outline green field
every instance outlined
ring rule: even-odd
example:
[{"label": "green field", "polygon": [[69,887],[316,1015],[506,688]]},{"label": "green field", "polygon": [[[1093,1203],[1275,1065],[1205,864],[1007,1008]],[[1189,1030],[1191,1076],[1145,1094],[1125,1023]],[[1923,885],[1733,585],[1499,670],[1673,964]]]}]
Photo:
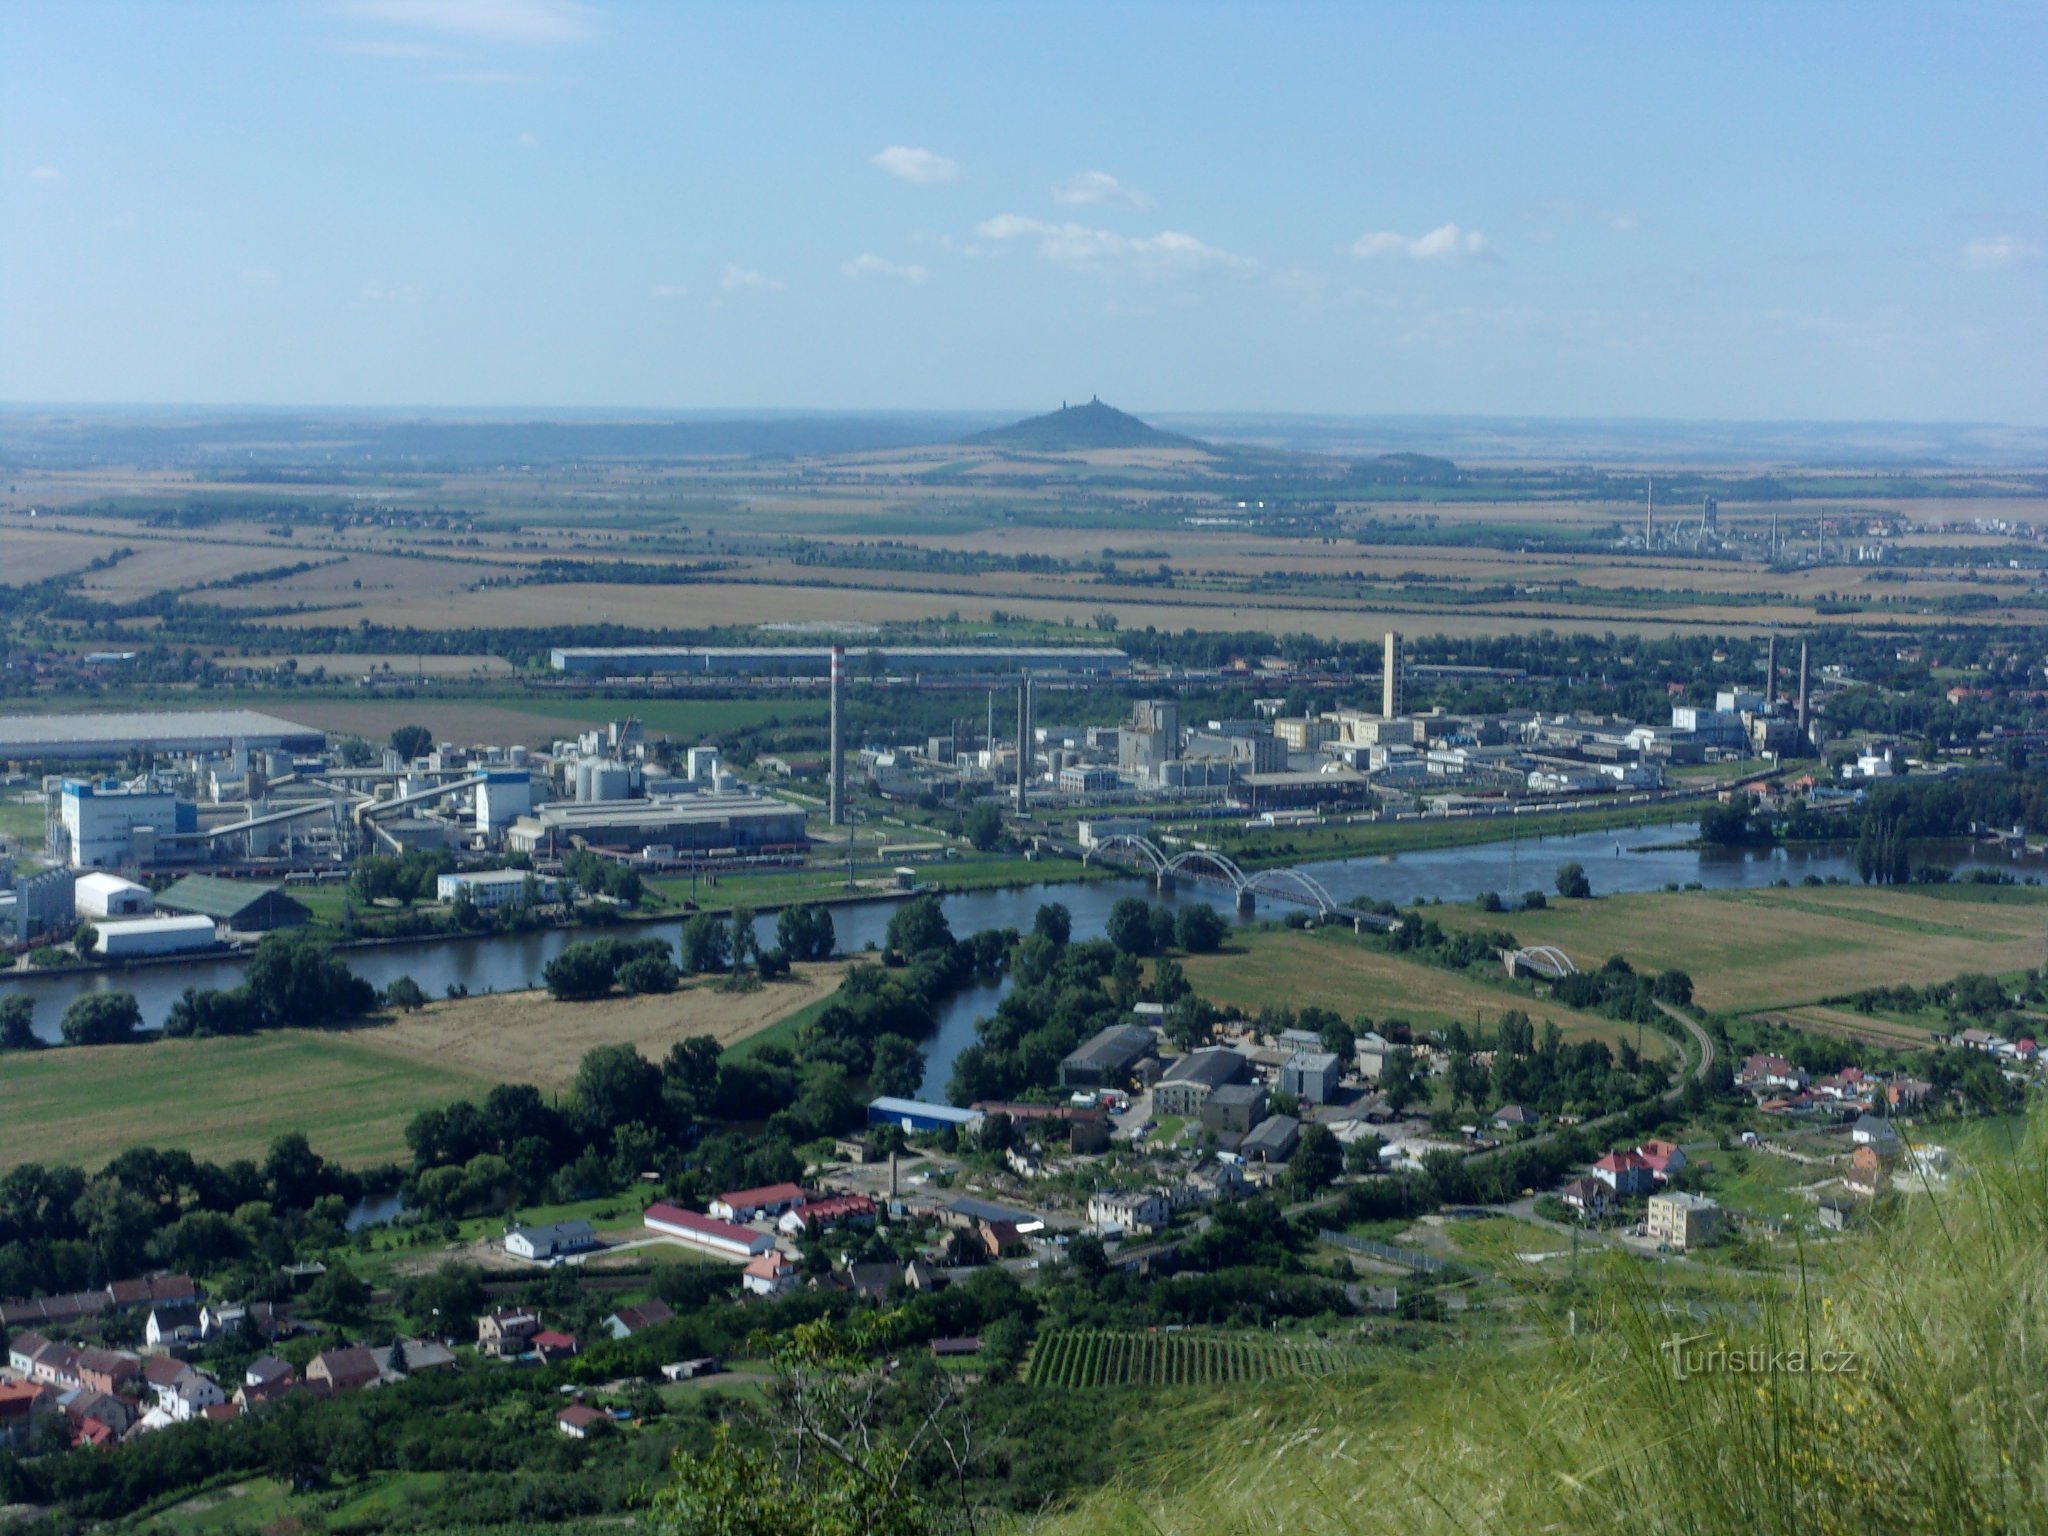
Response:
[{"label": "green field", "polygon": [[1355,1363],[1350,1352],[1309,1335],[1065,1329],[1046,1332],[1035,1342],[1027,1367],[1026,1381],[1033,1387],[1083,1389],[1125,1386],[1200,1386],[1330,1374]]},{"label": "green field", "polygon": [[0,1057],[0,1170],[28,1161],[98,1166],[131,1145],[177,1146],[209,1160],[260,1159],[277,1135],[303,1130],[316,1152],[350,1166],[365,1166],[405,1157],[404,1127],[419,1112],[489,1086],[456,1071],[384,1054],[353,1035],[287,1031],[251,1037],[153,1041],[122,1046],[66,1047]]}]

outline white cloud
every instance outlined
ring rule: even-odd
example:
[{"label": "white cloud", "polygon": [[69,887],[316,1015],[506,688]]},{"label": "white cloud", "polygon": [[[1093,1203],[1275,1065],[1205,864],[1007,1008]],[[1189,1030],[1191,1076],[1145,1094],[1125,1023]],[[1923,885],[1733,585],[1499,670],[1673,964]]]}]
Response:
[{"label": "white cloud", "polygon": [[2000,235],[1971,239],[1963,248],[1964,265],[1974,270],[1996,270],[2020,265],[2039,259],[2043,251],[2038,244],[2013,235]]},{"label": "white cloud", "polygon": [[30,172],[31,179],[39,182],[52,183],[62,181],[62,173],[56,166],[42,165],[34,167]]},{"label": "white cloud", "polygon": [[578,41],[589,34],[593,13],[591,7],[576,0],[346,0],[342,8],[355,17],[441,34],[496,42],[541,45]]},{"label": "white cloud", "polygon": [[523,131],[518,135],[517,142],[521,147],[530,148],[537,146],[540,142],[539,137],[536,133],[529,131]]},{"label": "white cloud", "polygon": [[728,263],[721,277],[720,286],[727,291],[775,292],[784,288],[783,283],[756,270]]},{"label": "white cloud", "polygon": [[650,297],[659,300],[674,300],[686,297],[688,293],[687,287],[683,285],[663,282],[653,284],[650,290]]},{"label": "white cloud", "polygon": [[1385,231],[1363,234],[1352,246],[1353,256],[1367,259],[1396,256],[1425,261],[1496,260],[1492,247],[1480,232],[1465,230],[1455,223],[1447,223],[1418,237],[1409,237],[1396,232]]},{"label": "white cloud", "polygon": [[851,279],[882,278],[916,286],[926,283],[932,274],[922,265],[898,263],[870,253],[865,253],[842,266],[843,274]]},{"label": "white cloud", "polygon": [[1147,279],[1211,269],[1247,268],[1255,264],[1248,258],[1214,247],[1187,233],[1168,230],[1143,238],[1076,223],[1055,223],[1023,215],[1003,214],[976,225],[975,234],[985,241],[1033,243],[1041,260],[1071,269],[1099,273],[1125,273]]},{"label": "white cloud", "polygon": [[887,147],[871,157],[871,163],[892,176],[917,185],[942,185],[959,181],[963,174],[959,163],[951,158],[926,149],[899,145]]},{"label": "white cloud", "polygon": [[1079,173],[1052,187],[1052,195],[1059,203],[1077,206],[1111,206],[1139,209],[1151,207],[1151,199],[1141,191],[1123,184],[1110,174],[1099,170],[1091,170]]}]

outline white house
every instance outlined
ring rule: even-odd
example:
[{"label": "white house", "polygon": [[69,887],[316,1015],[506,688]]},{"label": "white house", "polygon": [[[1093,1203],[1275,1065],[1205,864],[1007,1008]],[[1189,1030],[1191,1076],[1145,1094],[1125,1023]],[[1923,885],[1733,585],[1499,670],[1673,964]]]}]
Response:
[{"label": "white house", "polygon": [[1165,1224],[1170,1217],[1171,1207],[1167,1199],[1158,1191],[1101,1191],[1091,1195],[1088,1208],[1088,1221],[1098,1232],[1121,1231],[1155,1227]]},{"label": "white house", "polygon": [[743,1287],[750,1294],[767,1297],[781,1295],[795,1289],[799,1279],[796,1266],[780,1252],[772,1249],[751,1259],[743,1271]]},{"label": "white house", "polygon": [[538,1226],[514,1229],[505,1236],[505,1250],[512,1256],[539,1262],[549,1262],[568,1255],[586,1252],[600,1245],[589,1222],[578,1219]]}]

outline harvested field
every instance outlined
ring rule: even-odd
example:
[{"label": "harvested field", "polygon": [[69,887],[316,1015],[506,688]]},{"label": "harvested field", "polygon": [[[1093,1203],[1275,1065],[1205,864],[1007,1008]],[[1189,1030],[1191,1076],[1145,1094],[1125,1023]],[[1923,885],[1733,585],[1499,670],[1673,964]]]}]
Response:
[{"label": "harvested field", "polygon": [[1697,1000],[1710,1009],[1741,1011],[1799,1006],[1871,987],[1929,983],[1967,971],[2004,972],[2037,964],[2041,945],[2038,914],[2025,905],[1947,899],[1906,889],[1830,886],[1719,892],[1651,893],[1573,902],[1555,901],[1544,911],[1493,915],[1447,906],[1429,913],[1448,928],[1510,928],[1524,944],[1555,944],[1588,968],[1619,952],[1640,969],[1684,968],[1693,978]]},{"label": "harvested field", "polygon": [[[1455,1022],[1491,1024],[1506,1009],[1521,1007],[1540,1023],[1552,1019],[1569,1039],[1601,1039],[1613,1044],[1636,1038],[1635,1027],[1565,1008],[1385,952],[1338,928],[1309,932],[1271,932],[1234,935],[1229,948],[1214,955],[1187,955],[1181,963],[1194,990],[1217,1004],[1253,1015],[1276,1000],[1293,1007],[1320,1004],[1351,1020],[1363,1013],[1378,1021],[1399,1017],[1426,1031]],[[1645,1055],[1670,1054],[1676,1047],[1653,1030],[1642,1037]]]},{"label": "harvested field", "polygon": [[684,1036],[711,1035],[723,1048],[746,1038],[836,990],[848,962],[797,965],[791,978],[747,993],[726,993],[713,982],[692,983],[673,994],[610,998],[580,1003],[560,1003],[543,991],[507,993],[436,1003],[353,1037],[372,1052],[488,1082],[525,1082],[547,1089],[567,1089],[584,1054],[595,1046],[626,1043],[656,1061]]},{"label": "harvested field", "polygon": [[1923,1050],[1933,1043],[1933,1031],[1901,1021],[1874,1015],[1865,1015],[1853,1009],[1822,1007],[1807,1007],[1786,1011],[1757,1014],[1758,1019],[1807,1032],[1899,1050]]},{"label": "harvested field", "polygon": [[81,569],[94,560],[110,553],[115,545],[106,539],[61,532],[50,532],[16,525],[8,527],[0,537],[0,550],[4,550],[9,584],[36,582]]}]

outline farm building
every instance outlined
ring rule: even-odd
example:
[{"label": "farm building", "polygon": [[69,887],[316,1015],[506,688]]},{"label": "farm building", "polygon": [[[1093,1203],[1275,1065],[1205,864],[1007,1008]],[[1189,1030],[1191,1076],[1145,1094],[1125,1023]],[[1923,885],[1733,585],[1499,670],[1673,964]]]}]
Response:
[{"label": "farm building", "polygon": [[509,1255],[535,1261],[550,1261],[566,1256],[586,1252],[601,1245],[589,1222],[579,1219],[538,1226],[516,1228],[505,1236],[505,1249]]},{"label": "farm building", "polygon": [[277,885],[230,880],[210,875],[187,875],[162,892],[157,904],[166,911],[200,914],[229,929],[240,932],[262,932],[305,923],[311,917],[308,909]]},{"label": "farm building", "polygon": [[948,1128],[970,1129],[980,1124],[984,1117],[978,1112],[946,1105],[882,1095],[872,1101],[867,1109],[870,1126],[894,1125],[912,1133],[941,1131]]},{"label": "farm building", "polygon": [[647,1207],[642,1221],[650,1231],[674,1238],[698,1250],[728,1259],[744,1260],[773,1249],[773,1239],[767,1234],[683,1209],[664,1202],[658,1202]]},{"label": "farm building", "polygon": [[141,918],[101,924],[96,929],[95,951],[106,959],[133,959],[212,948],[218,943],[213,919],[196,915],[180,915]]},{"label": "farm building", "polygon": [[781,1183],[773,1185],[723,1193],[708,1203],[707,1210],[712,1217],[724,1221],[744,1223],[765,1216],[775,1216],[803,1205],[807,1198],[805,1191],[796,1183]]}]

